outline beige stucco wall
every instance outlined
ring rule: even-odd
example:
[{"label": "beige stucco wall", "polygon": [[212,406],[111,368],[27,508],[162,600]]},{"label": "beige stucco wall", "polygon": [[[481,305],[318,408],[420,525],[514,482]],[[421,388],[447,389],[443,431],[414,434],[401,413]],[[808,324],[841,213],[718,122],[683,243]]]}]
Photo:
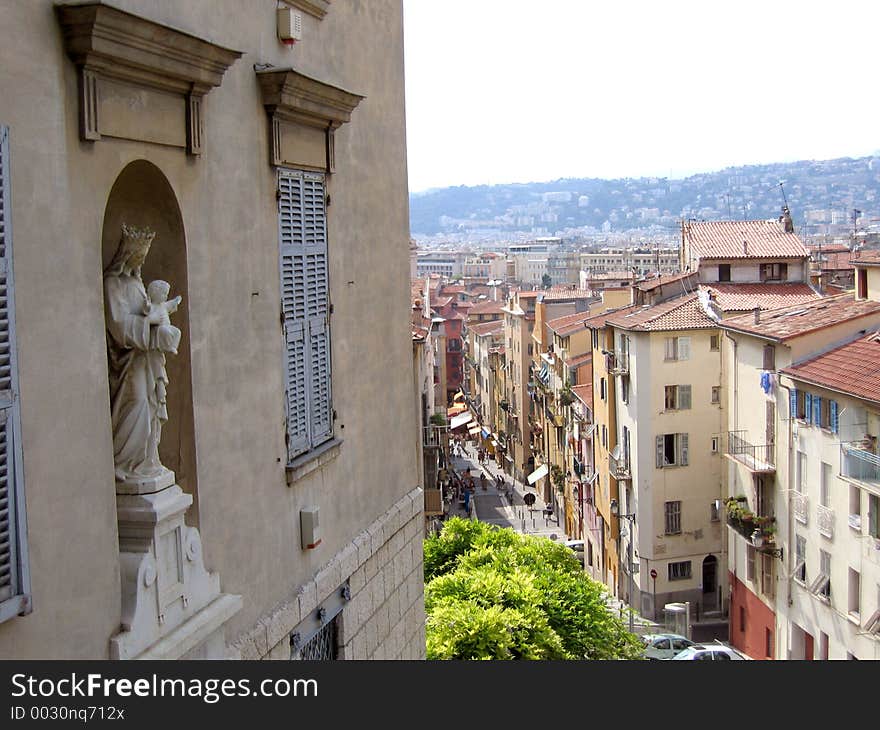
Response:
[{"label": "beige stucco wall", "polygon": [[[78,140],[76,72],[64,49],[50,0],[13,0],[0,6],[0,26],[7,28],[0,82],[0,121],[11,126],[14,240],[23,437],[34,613],[0,625],[0,656],[104,657],[119,620],[118,556],[101,277],[101,229],[107,197],[115,179],[129,162],[146,158],[163,171],[176,195],[185,227],[189,315],[200,527],[207,567],[220,573],[222,590],[244,596],[244,608],[226,627],[230,643],[310,581],[365,528],[420,483],[412,437],[415,426],[409,311],[408,229],[401,4],[393,0],[334,2],[323,21],[304,13],[304,39],[290,50],[276,41],[275,3],[267,0],[200,0],[184,3],[117,0],[116,6],[245,53],[205,99],[206,147],[198,160],[172,147],[108,138],[90,144]],[[328,179],[332,349],[335,434],[344,441],[335,459],[290,486],[286,485],[275,170],[268,164],[267,121],[253,67],[256,62],[288,67],[366,97],[336,135],[336,173]],[[324,542],[307,553],[300,548],[299,509],[319,505]],[[388,378],[388,372],[407,372],[406,378]],[[382,330],[364,323],[380,317]]]}]

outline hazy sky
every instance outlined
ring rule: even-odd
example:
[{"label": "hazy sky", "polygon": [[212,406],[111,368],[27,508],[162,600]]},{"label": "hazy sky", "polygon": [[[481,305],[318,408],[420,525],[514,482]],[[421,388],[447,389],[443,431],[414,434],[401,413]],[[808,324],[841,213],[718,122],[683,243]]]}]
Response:
[{"label": "hazy sky", "polygon": [[553,180],[562,177],[676,177],[738,165],[873,154],[880,149],[880,55],[880,1],[864,0],[824,2],[684,0],[403,0],[406,50],[406,100],[409,180],[412,193],[433,187]]}]

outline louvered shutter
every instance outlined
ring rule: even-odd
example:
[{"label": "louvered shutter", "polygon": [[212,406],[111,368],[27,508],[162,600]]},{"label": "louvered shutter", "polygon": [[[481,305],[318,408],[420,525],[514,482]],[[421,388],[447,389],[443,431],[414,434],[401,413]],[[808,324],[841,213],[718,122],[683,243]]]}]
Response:
[{"label": "louvered shutter", "polygon": [[690,353],[691,337],[678,337],[678,360],[690,360]]},{"label": "louvered shutter", "polygon": [[664,439],[663,435],[656,436],[656,464],[655,464],[657,468],[663,468],[664,464]]},{"label": "louvered shutter", "polygon": [[804,418],[807,423],[812,423],[812,394],[808,393],[805,393],[805,413]]},{"label": "louvered shutter", "polygon": [[684,466],[688,465],[688,444],[689,438],[688,434],[684,433],[685,434],[679,434],[680,457],[679,461],[680,465]]},{"label": "louvered shutter", "polygon": [[817,396],[813,396],[812,403],[812,412],[813,414],[812,423],[816,425],[821,425],[821,398]]},{"label": "louvered shutter", "polygon": [[795,389],[791,389],[789,393],[790,399],[790,419],[797,419],[797,399],[798,391]]},{"label": "louvered shutter", "polygon": [[691,385],[680,385],[678,388],[678,409],[691,409]]},{"label": "louvered shutter", "polygon": [[838,403],[832,399],[830,402],[830,411],[831,429],[833,433],[837,434],[839,431],[839,426]]},{"label": "louvered shutter", "polygon": [[0,621],[30,610],[30,583],[28,569],[23,475],[21,450],[18,446],[19,416],[17,365],[14,319],[14,292],[12,270],[11,202],[10,189],[9,141],[9,127],[0,127]]},{"label": "louvered shutter", "polygon": [[303,180],[306,247],[306,289],[310,363],[309,368],[310,432],[311,446],[317,445],[331,437],[332,428],[330,383],[331,385],[329,322],[328,259],[325,212],[325,196],[323,178],[305,175]]}]

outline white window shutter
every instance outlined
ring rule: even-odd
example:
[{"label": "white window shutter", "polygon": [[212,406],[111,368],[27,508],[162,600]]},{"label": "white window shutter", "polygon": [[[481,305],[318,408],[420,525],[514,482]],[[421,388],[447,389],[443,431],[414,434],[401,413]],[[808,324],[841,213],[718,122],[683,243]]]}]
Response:
[{"label": "white window shutter", "polygon": [[23,471],[19,436],[20,424],[17,363],[12,255],[9,132],[8,127],[0,126],[0,621],[31,611],[29,570],[28,566]]},{"label": "white window shutter", "polygon": [[678,360],[690,360],[690,353],[691,337],[677,337],[678,345]]},{"label": "white window shutter", "polygon": [[691,409],[691,385],[680,385],[678,388],[678,409]]},{"label": "white window shutter", "polygon": [[677,358],[676,348],[675,346],[676,338],[665,338],[665,360],[673,360]]},{"label": "white window shutter", "polygon": [[661,469],[664,465],[664,435],[660,435],[656,437],[656,467]]},{"label": "white window shutter", "polygon": [[688,465],[688,441],[689,439],[688,434],[684,433],[679,435],[680,457],[679,463],[683,466]]}]

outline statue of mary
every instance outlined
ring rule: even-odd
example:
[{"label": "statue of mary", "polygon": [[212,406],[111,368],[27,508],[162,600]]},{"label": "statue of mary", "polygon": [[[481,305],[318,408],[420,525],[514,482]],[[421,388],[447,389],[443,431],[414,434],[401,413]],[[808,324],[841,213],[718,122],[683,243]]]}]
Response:
[{"label": "statue of mary", "polygon": [[[158,307],[151,304],[141,277],[141,268],[156,234],[147,228],[140,229],[123,224],[121,241],[113,259],[104,272],[104,288],[115,470],[116,482],[139,491],[145,488],[160,489],[173,483],[174,475],[160,463],[158,452],[162,426],[167,419],[164,397],[167,376],[164,372],[165,351],[173,352],[158,331],[160,327],[176,329],[168,323],[169,306]],[[156,358],[161,358],[161,367],[156,367]]]}]

